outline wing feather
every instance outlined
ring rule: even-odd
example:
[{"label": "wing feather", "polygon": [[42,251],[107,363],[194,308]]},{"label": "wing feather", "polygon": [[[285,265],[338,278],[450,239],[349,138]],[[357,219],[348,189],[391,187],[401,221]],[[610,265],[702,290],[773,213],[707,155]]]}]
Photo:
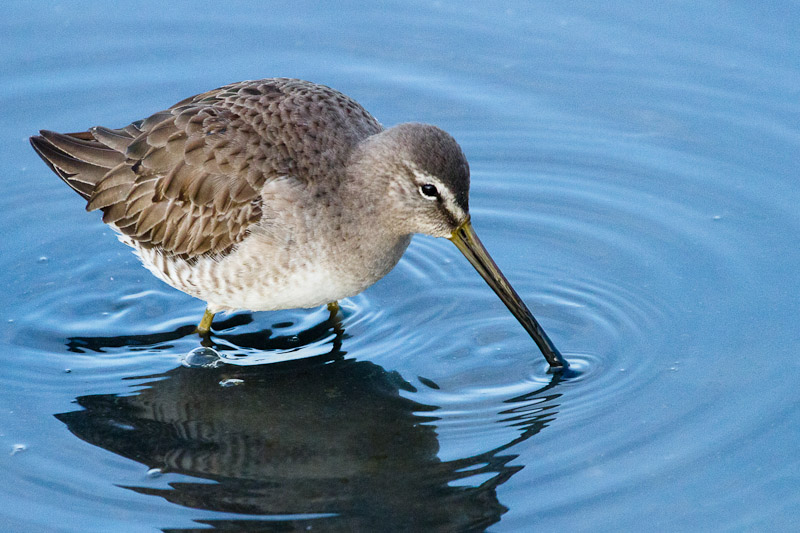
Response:
[{"label": "wing feather", "polygon": [[87,210],[103,210],[103,219],[141,246],[155,248],[167,255],[191,258],[206,254],[225,255],[244,239],[263,213],[261,191],[267,180],[290,176],[300,182],[341,179],[350,150],[362,139],[381,130],[380,124],[353,100],[326,87],[292,79],[269,79],[236,83],[183,100],[177,104],[118,130],[96,126],[87,132],[64,134],[45,132],[30,139],[37,152],[59,176],[88,201]]}]

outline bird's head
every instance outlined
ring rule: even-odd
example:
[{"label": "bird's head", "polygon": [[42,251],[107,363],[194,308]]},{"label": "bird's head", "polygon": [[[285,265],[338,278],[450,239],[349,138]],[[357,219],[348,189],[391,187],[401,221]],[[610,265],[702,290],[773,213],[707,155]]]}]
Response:
[{"label": "bird's head", "polygon": [[[350,183],[373,188],[371,196],[364,194],[367,211],[374,213],[376,228],[400,235],[419,233],[450,239],[465,256],[534,339],[553,369],[565,369],[568,365],[490,256],[472,228],[469,213],[469,191],[470,179],[468,163],[458,143],[449,134],[434,126],[417,123],[405,123],[385,130],[368,138],[359,145],[351,162],[350,171],[357,175]],[[349,194],[358,194],[357,189]]]},{"label": "bird's head", "polygon": [[469,166],[461,148],[452,136],[435,126],[417,123],[407,123],[392,127],[365,140],[359,148],[351,166],[356,173],[365,174],[356,182],[373,184],[380,188],[381,205],[375,207],[392,225],[394,231],[404,234],[420,233],[440,237],[449,237],[469,216]]}]

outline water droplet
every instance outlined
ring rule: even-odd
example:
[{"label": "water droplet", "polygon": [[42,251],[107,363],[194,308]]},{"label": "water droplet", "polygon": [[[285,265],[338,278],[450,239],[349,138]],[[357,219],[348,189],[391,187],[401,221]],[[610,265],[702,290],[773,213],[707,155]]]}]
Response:
[{"label": "water droplet", "polygon": [[69,368],[65,368],[64,371],[64,373],[70,373],[73,371]]},{"label": "water droplet", "polygon": [[222,364],[220,353],[211,348],[205,347],[199,347],[192,350],[181,359],[181,364],[186,367],[195,368],[214,368]]},{"label": "water droplet", "polygon": [[721,220],[722,218],[722,216],[720,215],[715,215],[711,218],[716,221],[717,220]]},{"label": "water droplet", "polygon": [[147,471],[146,476],[150,478],[155,478],[160,477],[163,473],[161,469],[159,468],[152,468]]},{"label": "water droplet", "polygon": [[40,256],[37,261],[39,263],[47,263],[49,259],[45,256]]},{"label": "water droplet", "polygon": [[619,371],[622,372],[626,372],[626,368],[620,368]]},{"label": "water droplet", "polygon": [[295,335],[292,335],[289,339],[290,342],[295,343],[299,342],[299,336]]},{"label": "water droplet", "polygon": [[27,450],[27,446],[23,444],[17,444],[13,445],[12,450],[10,454],[12,456],[18,453],[20,453]]},{"label": "water droplet", "polygon": [[244,384],[244,380],[236,378],[230,378],[226,379],[221,380],[218,384],[223,387],[231,387]]}]

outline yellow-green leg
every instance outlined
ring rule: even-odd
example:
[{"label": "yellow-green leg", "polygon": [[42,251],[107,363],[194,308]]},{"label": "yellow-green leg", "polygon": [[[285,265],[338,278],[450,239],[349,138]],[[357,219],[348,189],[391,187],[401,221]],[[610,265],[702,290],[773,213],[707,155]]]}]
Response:
[{"label": "yellow-green leg", "polygon": [[335,317],[338,313],[340,308],[337,301],[335,301],[327,304],[327,308],[330,314],[331,318]]},{"label": "yellow-green leg", "polygon": [[196,330],[197,333],[202,336],[208,335],[210,330],[215,313],[210,312],[208,308],[206,308],[204,315],[199,324]]},{"label": "yellow-green leg", "polygon": [[333,327],[334,331],[337,335],[343,334],[344,331],[342,321],[342,316],[340,312],[340,308],[338,302],[334,301],[326,305],[329,312],[329,320]]},{"label": "yellow-green leg", "polygon": [[343,316],[340,312],[340,308],[337,301],[335,301],[328,304],[327,308],[329,312],[329,321],[332,327],[335,336],[332,342],[332,348],[331,353],[340,357],[341,355],[342,342],[344,337],[344,328],[342,320]]}]

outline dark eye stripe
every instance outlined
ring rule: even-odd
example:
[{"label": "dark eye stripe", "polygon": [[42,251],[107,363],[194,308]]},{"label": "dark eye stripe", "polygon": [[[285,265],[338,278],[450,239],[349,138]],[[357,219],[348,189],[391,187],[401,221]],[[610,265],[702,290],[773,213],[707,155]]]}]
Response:
[{"label": "dark eye stripe", "polygon": [[438,197],[439,194],[437,189],[434,185],[430,184],[424,184],[419,188],[422,194],[427,197],[434,198]]}]

